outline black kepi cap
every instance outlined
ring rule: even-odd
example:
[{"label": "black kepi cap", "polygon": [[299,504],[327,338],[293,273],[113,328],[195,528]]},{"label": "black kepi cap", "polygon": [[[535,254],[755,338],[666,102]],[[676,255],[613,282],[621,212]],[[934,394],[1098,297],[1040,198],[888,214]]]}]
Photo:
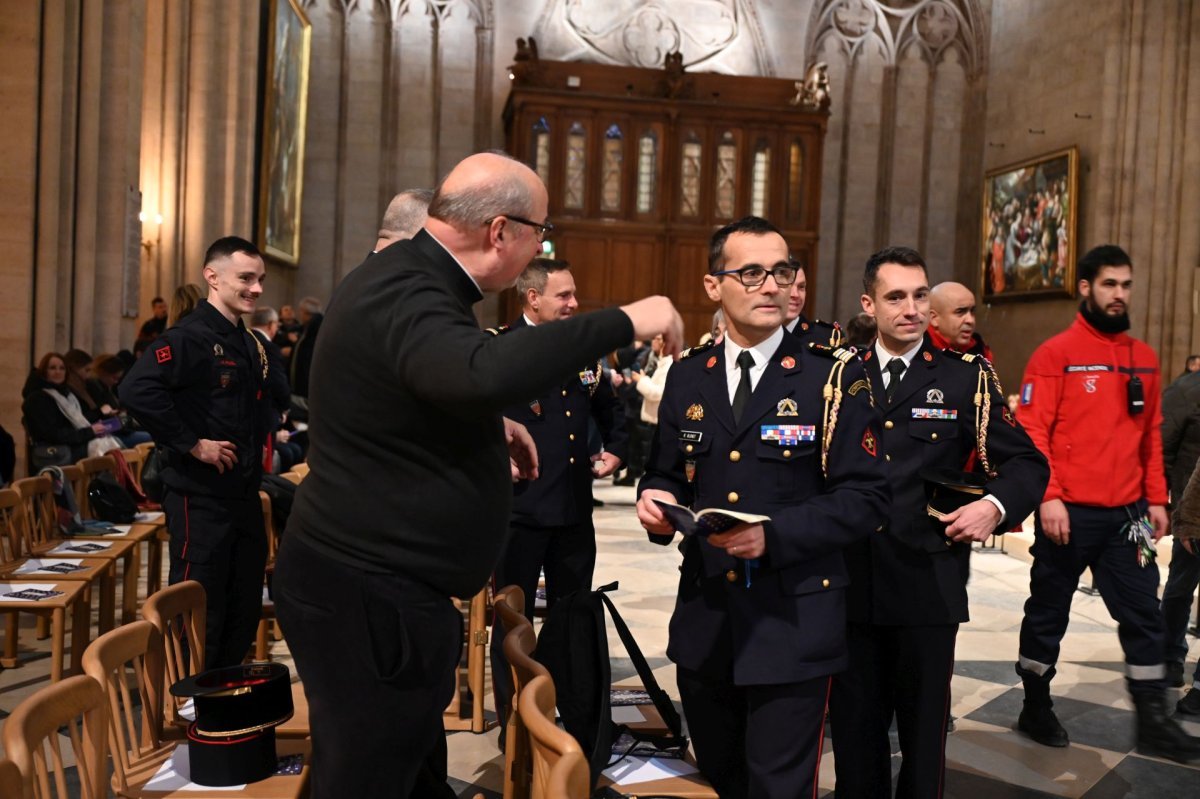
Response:
[{"label": "black kepi cap", "polygon": [[927,515],[939,520],[957,509],[986,496],[987,475],[946,468],[929,468],[921,471],[920,476],[924,480],[927,498]]}]

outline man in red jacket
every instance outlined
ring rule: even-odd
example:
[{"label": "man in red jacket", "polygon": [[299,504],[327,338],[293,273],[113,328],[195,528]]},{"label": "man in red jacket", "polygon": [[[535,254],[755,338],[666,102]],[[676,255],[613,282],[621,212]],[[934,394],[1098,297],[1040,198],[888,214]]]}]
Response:
[{"label": "man in red jacket", "polygon": [[1128,304],[1133,283],[1130,257],[1118,246],[1103,245],[1088,252],[1079,262],[1078,289],[1083,298],[1075,323],[1037,348],[1025,370],[1018,419],[1051,464],[1051,477],[1037,516],[1030,589],[1021,630],[1017,672],[1024,682],[1025,700],[1017,727],[1036,741],[1051,746],[1066,747],[1069,737],[1052,710],[1050,688],[1075,589],[1083,569],[1091,567],[1096,586],[1117,623],[1126,661],[1127,685],[1137,708],[1137,750],[1185,763],[1200,758],[1200,739],[1188,735],[1167,714],[1164,628],[1157,597],[1158,575],[1152,545],[1168,531],[1167,492],[1162,461],[1159,364],[1153,349],[1128,335]]},{"label": "man in red jacket", "polygon": [[929,292],[930,310],[928,334],[934,346],[943,350],[948,349],[982,356],[993,362],[993,353],[976,330],[976,300],[972,290],[960,283],[947,281],[935,285]]}]

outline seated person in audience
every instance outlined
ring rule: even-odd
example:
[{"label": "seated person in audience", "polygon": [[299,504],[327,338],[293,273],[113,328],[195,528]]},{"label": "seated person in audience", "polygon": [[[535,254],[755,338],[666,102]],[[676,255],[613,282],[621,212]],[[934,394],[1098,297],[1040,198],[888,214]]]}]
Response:
[{"label": "seated person in audience", "polygon": [[106,433],[105,423],[101,421],[92,422],[87,419],[77,397],[66,384],[67,366],[63,356],[57,353],[48,353],[41,360],[26,386],[22,407],[25,425],[35,450],[31,470],[48,464],[39,461],[39,449],[44,446],[61,446],[70,447],[71,462],[85,457],[102,455],[111,449],[121,449],[121,443]]},{"label": "seated person in audience", "polygon": [[71,349],[63,356],[67,367],[67,375],[66,384],[78,400],[85,416],[89,422],[116,420],[122,424],[112,435],[120,441],[124,447],[131,447],[152,440],[146,431],[132,429],[128,417],[121,416],[119,403],[106,401],[95,393],[90,385],[94,380],[93,358],[86,352],[79,349]]},{"label": "seated person in audience", "polygon": [[138,426],[135,420],[124,413],[116,394],[117,387],[126,370],[124,363],[115,355],[101,355],[94,360],[91,371],[94,376],[86,380],[86,389],[90,397],[97,406],[113,408],[123,424],[122,429],[115,435],[128,449],[152,440],[150,434]]}]

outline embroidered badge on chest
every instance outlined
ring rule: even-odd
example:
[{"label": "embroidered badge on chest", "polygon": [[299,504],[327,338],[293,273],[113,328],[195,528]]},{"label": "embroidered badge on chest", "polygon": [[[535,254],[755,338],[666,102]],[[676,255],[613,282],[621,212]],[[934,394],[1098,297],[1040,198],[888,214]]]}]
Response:
[{"label": "embroidered badge on chest", "polygon": [[529,407],[531,411],[535,416],[540,417],[542,416],[542,407],[539,400],[535,399],[529,403]]},{"label": "embroidered badge on chest", "polygon": [[221,388],[224,389],[228,388],[232,382],[232,372],[228,371],[222,371],[219,376],[219,383]]},{"label": "embroidered badge on chest", "polygon": [[696,460],[687,460],[685,463],[685,476],[688,483],[694,482],[696,470]]},{"label": "embroidered badge on chest", "polygon": [[692,404],[687,409],[685,413],[686,420],[694,421],[701,421],[704,417],[704,408],[699,404]]},{"label": "embroidered badge on chest", "polygon": [[783,417],[794,417],[798,415],[798,407],[796,401],[790,398],[784,398],[777,403],[777,415]]},{"label": "embroidered badge on chest", "polygon": [[952,420],[957,420],[957,409],[933,408],[912,408],[911,412],[913,419]]},{"label": "embroidered badge on chest", "polygon": [[772,442],[782,445],[794,445],[804,442],[815,442],[815,425],[761,425],[760,430],[760,440],[767,442]]},{"label": "embroidered badge on chest", "polygon": [[944,404],[944,394],[940,389],[934,388],[927,391],[926,402],[932,404]]},{"label": "embroidered badge on chest", "polygon": [[861,443],[862,449],[874,458],[877,454],[877,442],[876,438],[869,428],[864,433]]},{"label": "embroidered badge on chest", "polygon": [[223,357],[224,353],[224,350],[221,344],[215,343],[213,346],[213,351],[214,357],[219,358]]},{"label": "embroidered badge on chest", "polygon": [[579,376],[581,383],[584,387],[590,387],[597,384],[599,380],[597,373],[590,369],[580,371]]}]

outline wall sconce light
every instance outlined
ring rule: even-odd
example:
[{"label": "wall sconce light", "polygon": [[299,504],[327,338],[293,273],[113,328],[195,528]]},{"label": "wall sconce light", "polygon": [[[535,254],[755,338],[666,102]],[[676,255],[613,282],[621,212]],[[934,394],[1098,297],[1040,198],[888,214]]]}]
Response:
[{"label": "wall sconce light", "polygon": [[[143,226],[143,235],[142,246],[145,251],[148,258],[151,256],[154,248],[160,241],[160,233],[163,222],[163,215],[160,213],[153,213],[142,210],[138,215],[139,220]],[[147,227],[152,221],[153,227],[153,233],[152,237],[147,235]]]}]

